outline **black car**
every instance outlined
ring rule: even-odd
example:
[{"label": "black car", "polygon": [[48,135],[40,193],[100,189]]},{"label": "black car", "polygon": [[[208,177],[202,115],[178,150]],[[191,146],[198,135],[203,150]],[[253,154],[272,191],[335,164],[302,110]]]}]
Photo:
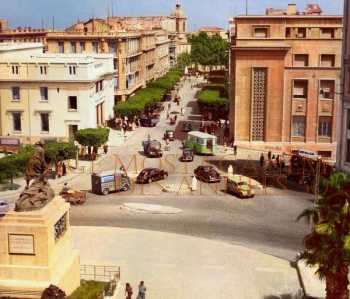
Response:
[{"label": "black car", "polygon": [[144,153],[146,156],[151,157],[162,157],[163,153],[161,148],[161,144],[159,141],[155,140],[148,141],[148,140],[142,142]]},{"label": "black car", "polygon": [[184,148],[183,151],[181,158],[180,156],[180,161],[185,162],[192,162],[194,158],[194,151],[192,149],[188,148]]},{"label": "black car", "polygon": [[197,179],[204,182],[211,183],[221,182],[221,177],[219,173],[217,172],[213,166],[198,166],[194,171],[194,173]]},{"label": "black car", "polygon": [[189,132],[193,130],[192,125],[191,123],[186,122],[184,123],[183,124],[182,131],[185,132]]},{"label": "black car", "polygon": [[136,179],[136,183],[141,184],[151,183],[155,181],[163,180],[164,179],[168,176],[168,172],[165,171],[157,168],[144,168],[139,174]]},{"label": "black car", "polygon": [[175,134],[174,130],[166,130],[164,134],[164,138],[165,140],[168,139],[170,141],[174,141],[175,139]]}]

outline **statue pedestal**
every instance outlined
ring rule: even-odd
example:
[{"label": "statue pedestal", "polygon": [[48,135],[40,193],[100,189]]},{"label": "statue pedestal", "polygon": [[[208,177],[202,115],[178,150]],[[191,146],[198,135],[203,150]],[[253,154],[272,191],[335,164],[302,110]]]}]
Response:
[{"label": "statue pedestal", "polygon": [[68,296],[80,285],[80,265],[78,251],[73,249],[72,244],[72,234],[69,222],[69,204],[65,202],[61,197],[57,196],[43,208],[37,211],[25,212],[16,212],[12,211],[0,218],[0,297],[5,296],[19,298],[40,298],[41,292],[51,284],[55,285],[64,290]]}]

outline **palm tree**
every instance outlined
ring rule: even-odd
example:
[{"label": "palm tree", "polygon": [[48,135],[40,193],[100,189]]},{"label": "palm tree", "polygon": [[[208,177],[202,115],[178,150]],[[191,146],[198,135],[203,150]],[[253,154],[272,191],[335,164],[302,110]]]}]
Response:
[{"label": "palm tree", "polygon": [[312,209],[305,210],[297,219],[306,217],[313,222],[313,227],[312,232],[305,237],[304,242],[305,250],[301,253],[301,258],[304,259],[309,266],[315,266],[318,268],[316,272],[320,279],[326,279],[326,299],[349,299],[348,280],[348,269],[350,262],[350,178],[344,174],[339,172],[335,172],[327,179],[323,179],[321,186],[321,195]]}]

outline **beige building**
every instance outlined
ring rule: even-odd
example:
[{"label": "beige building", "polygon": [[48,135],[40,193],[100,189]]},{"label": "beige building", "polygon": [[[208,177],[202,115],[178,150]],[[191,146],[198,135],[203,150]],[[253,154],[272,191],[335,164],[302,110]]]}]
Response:
[{"label": "beige building", "polygon": [[232,36],[230,56],[230,79],[231,109],[230,114],[231,136],[239,144],[259,149],[289,152],[299,149],[307,149],[318,152],[322,156],[335,159],[337,142],[336,130],[337,110],[339,100],[342,32],[342,17],[322,15],[321,10],[317,5],[309,5],[305,11],[299,13],[295,5],[289,5],[287,10],[268,9],[265,15],[252,15],[235,17],[235,32]]},{"label": "beige building", "polygon": [[113,117],[114,95],[114,77],[113,56],[109,54],[97,54],[93,55],[81,54],[43,54],[43,45],[39,43],[0,43],[0,135],[4,136],[8,135],[20,137],[24,143],[31,143],[40,139],[51,138],[69,139],[78,129],[102,126],[107,120]]},{"label": "beige building", "polygon": [[213,26],[207,26],[199,29],[196,33],[197,34],[201,33],[205,33],[209,36],[211,37],[215,35],[219,35],[222,39],[227,40],[228,40],[228,35],[229,37],[228,31],[222,28]]},{"label": "beige building", "polygon": [[338,125],[338,138],[339,138],[337,166],[346,172],[350,173],[350,27],[349,29],[350,23],[350,5],[349,0],[344,0],[344,24],[342,62],[342,88],[340,108],[340,115]]}]

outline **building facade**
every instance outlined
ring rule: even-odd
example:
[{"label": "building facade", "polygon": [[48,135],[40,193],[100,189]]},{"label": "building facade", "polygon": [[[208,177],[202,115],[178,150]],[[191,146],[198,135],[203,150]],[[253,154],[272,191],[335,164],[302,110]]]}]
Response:
[{"label": "building facade", "polygon": [[287,10],[268,9],[266,15],[256,16],[239,16],[234,19],[235,34],[231,41],[230,60],[230,93],[231,97],[230,118],[230,134],[236,143],[264,150],[273,150],[283,152],[291,152],[298,149],[307,149],[318,152],[322,156],[335,159],[337,142],[336,129],[338,100],[339,102],[342,31],[342,17],[321,15],[321,11],[317,5],[308,6],[305,12],[298,12],[295,5],[289,5]]},{"label": "building facade", "polygon": [[24,143],[30,143],[47,138],[58,138],[64,140],[71,138],[76,130],[84,128],[90,128],[103,126],[105,121],[113,117],[114,95],[114,77],[113,56],[108,54],[87,55],[83,54],[43,54],[43,45],[39,43],[0,43],[0,135],[4,136],[8,135],[20,137]]},{"label": "building facade", "polygon": [[338,152],[337,166],[348,173],[350,173],[350,47],[350,19],[349,21],[350,13],[350,5],[349,0],[344,0],[344,20],[343,24],[344,28],[343,36],[342,67],[342,89],[340,110],[340,114],[338,126],[338,135],[339,139]]}]

